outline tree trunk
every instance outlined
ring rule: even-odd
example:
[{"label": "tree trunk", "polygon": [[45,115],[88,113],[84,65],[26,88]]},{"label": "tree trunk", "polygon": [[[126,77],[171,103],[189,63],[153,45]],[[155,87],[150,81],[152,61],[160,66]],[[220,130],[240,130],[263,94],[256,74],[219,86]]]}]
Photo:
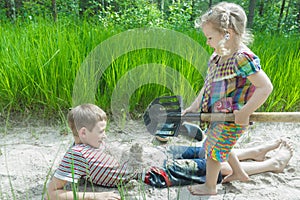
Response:
[{"label": "tree trunk", "polygon": [[286,22],[289,12],[289,10],[291,6],[291,0],[289,0],[288,5],[286,10],[284,22]]},{"label": "tree trunk", "polygon": [[262,0],[260,1],[259,10],[259,16],[263,16],[264,12],[264,1]]},{"label": "tree trunk", "polygon": [[13,0],[6,0],[6,9],[7,7],[6,15],[8,18],[13,20],[14,22],[16,19],[16,8],[15,1]]},{"label": "tree trunk", "polygon": [[279,31],[281,24],[281,22],[284,10],[285,4],[285,0],[282,0],[282,3],[279,17],[278,22],[278,26],[277,24],[278,31]]},{"label": "tree trunk", "polygon": [[209,8],[211,8],[213,3],[212,0],[209,0]]},{"label": "tree trunk", "polygon": [[248,24],[248,28],[252,28],[253,27],[254,17],[256,4],[256,0],[250,0],[249,3],[249,9]]},{"label": "tree trunk", "polygon": [[164,0],[161,0],[160,10],[163,12],[165,11],[165,7],[164,9],[165,6],[165,4]]},{"label": "tree trunk", "polygon": [[57,20],[57,11],[56,0],[52,0],[52,14],[54,22],[58,21]]},{"label": "tree trunk", "polygon": [[83,16],[83,15],[86,10],[87,9],[88,9],[90,5],[89,6],[89,1],[87,0],[79,0],[79,15],[82,16]]},{"label": "tree trunk", "polygon": [[[299,25],[300,21],[300,3],[299,0],[297,5],[298,9],[298,11],[297,14],[298,12],[297,17],[297,22]],[[300,33],[300,26],[298,26],[298,30]]]}]

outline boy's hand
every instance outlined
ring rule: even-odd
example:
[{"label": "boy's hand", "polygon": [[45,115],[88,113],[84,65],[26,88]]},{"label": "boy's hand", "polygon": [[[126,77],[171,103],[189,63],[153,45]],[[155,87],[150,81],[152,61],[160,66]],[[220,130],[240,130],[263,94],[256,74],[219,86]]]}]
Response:
[{"label": "boy's hand", "polygon": [[235,123],[241,125],[249,125],[249,121],[250,115],[248,115],[244,113],[239,110],[234,110],[234,112],[233,112],[235,116]]}]

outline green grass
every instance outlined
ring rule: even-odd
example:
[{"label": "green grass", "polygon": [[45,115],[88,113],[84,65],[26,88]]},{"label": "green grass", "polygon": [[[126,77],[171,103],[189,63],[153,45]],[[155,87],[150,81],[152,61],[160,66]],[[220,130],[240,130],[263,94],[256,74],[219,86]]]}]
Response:
[{"label": "green grass", "polygon": [[[10,113],[37,114],[47,117],[54,117],[63,116],[62,113],[72,106],[72,91],[76,74],[82,63],[89,52],[106,39],[121,32],[122,28],[107,28],[84,21],[78,22],[64,19],[55,23],[41,19],[33,22],[11,24],[7,23],[1,24],[0,31],[0,97],[1,114],[8,118]],[[300,41],[296,38],[300,35],[288,37],[278,35],[274,36],[256,33],[257,37],[251,49],[260,56],[263,68],[269,76],[274,86],[274,91],[260,110],[269,111],[298,111],[300,107],[300,93],[298,89],[300,86],[298,69],[300,56],[299,51]],[[179,56],[167,51],[155,49],[143,49],[130,52],[116,59],[104,73],[100,79],[95,102],[110,113],[111,96],[118,82],[127,72],[140,65],[153,63],[171,67],[180,72],[188,81],[194,91],[198,91],[203,83],[203,78],[194,68],[191,64],[191,60],[184,59]],[[155,97],[174,94],[171,90],[162,85],[151,83],[136,89],[130,98],[130,109],[132,116],[139,117],[146,107]],[[195,30],[180,30],[201,44],[207,49],[203,36]],[[183,93],[184,87],[178,93]],[[156,76],[155,72],[150,76]],[[203,60],[204,64],[208,60]]]},{"label": "green grass", "polygon": [[274,88],[272,93],[265,104],[262,108],[268,111],[300,111],[300,90],[298,89],[300,86],[299,78],[300,74],[298,69],[300,65],[300,53],[299,49],[300,45],[299,36],[293,36],[289,37],[264,35],[261,35],[257,37],[255,42],[253,46],[253,50],[260,56],[262,65],[263,68],[270,78],[273,84]]}]

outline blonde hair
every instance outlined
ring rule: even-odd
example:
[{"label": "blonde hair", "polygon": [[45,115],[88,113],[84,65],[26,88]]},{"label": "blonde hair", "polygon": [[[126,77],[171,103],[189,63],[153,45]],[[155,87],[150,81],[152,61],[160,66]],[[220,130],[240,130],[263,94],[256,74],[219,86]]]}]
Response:
[{"label": "blonde hair", "polygon": [[107,117],[105,112],[100,108],[97,106],[93,104],[84,104],[77,106],[69,111],[68,116],[68,124],[73,133],[74,136],[78,136],[78,130],[79,130],[83,127],[87,128],[90,132],[94,128],[97,122],[102,121],[107,121]]},{"label": "blonde hair", "polygon": [[[228,29],[232,29],[238,37],[239,42],[241,42],[247,45],[253,41],[253,37],[251,33],[246,29],[247,23],[247,17],[245,12],[243,8],[235,3],[221,2],[212,7],[211,10],[208,11],[198,19],[195,22],[196,28],[202,28],[206,23],[211,23],[216,30],[223,34],[228,33]],[[222,55],[227,55],[230,51],[224,47],[226,40],[225,38],[219,42],[219,49]]]}]

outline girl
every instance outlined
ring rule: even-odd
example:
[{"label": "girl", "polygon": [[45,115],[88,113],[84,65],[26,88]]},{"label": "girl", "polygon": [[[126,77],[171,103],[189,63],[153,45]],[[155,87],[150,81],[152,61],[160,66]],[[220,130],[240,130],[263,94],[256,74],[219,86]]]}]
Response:
[{"label": "girl", "polygon": [[233,173],[224,178],[223,182],[228,182],[233,180],[248,181],[249,177],[241,167],[239,162],[235,154],[231,150],[239,138],[247,129],[249,122],[249,116],[258,108],[263,104],[271,92],[273,87],[268,77],[261,68],[259,58],[246,46],[251,40],[251,36],[246,30],[247,17],[244,10],[240,6],[233,3],[221,2],[215,6],[201,17],[196,24],[197,27],[201,27],[207,40],[207,44],[215,50],[208,63],[208,70],[204,85],[195,101],[188,108],[183,111],[183,115],[188,112],[197,112],[200,108],[202,112],[233,112],[235,116],[235,122],[214,122],[210,123],[207,133],[207,137],[204,143],[207,158],[206,175],[206,184],[190,186],[189,191],[195,195],[213,195],[217,194],[216,184],[220,167],[220,162],[227,161],[233,170]]}]

